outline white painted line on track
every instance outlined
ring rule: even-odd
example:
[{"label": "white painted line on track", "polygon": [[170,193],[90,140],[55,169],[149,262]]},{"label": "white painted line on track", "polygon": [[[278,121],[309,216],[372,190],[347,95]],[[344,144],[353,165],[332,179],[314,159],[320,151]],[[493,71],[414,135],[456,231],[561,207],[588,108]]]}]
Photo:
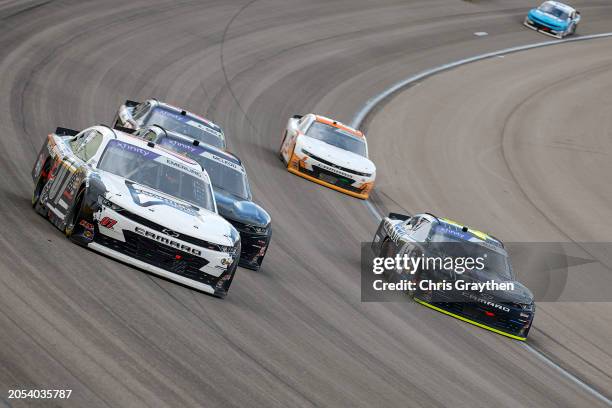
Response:
[{"label": "white painted line on track", "polygon": [[[502,57],[506,54],[548,46],[567,43],[603,38],[612,37],[612,32],[583,36],[566,39],[548,41],[537,43],[513,47],[478,55],[446,64],[423,71],[399,82],[370,99],[366,103],[355,115],[351,122],[350,126],[357,129],[361,126],[364,120],[371,111],[380,103],[394,93],[418,81],[428,77],[451,69],[456,67],[494,57]],[[608,406],[612,407],[612,400],[601,393],[553,361],[548,357],[533,347],[526,343],[521,343],[524,348],[535,355],[543,362],[551,368],[558,372],[567,379]],[[382,216],[376,207],[367,199],[365,205],[377,221],[382,220]]]},{"label": "white painted line on track", "polygon": [[567,371],[545,355],[533,347],[526,343],[522,343],[525,348],[532,353],[547,365],[554,369],[560,373],[569,380],[574,383],[587,392],[591,394],[601,401],[605,403],[610,406],[612,406],[612,400],[604,395],[581,380]]}]

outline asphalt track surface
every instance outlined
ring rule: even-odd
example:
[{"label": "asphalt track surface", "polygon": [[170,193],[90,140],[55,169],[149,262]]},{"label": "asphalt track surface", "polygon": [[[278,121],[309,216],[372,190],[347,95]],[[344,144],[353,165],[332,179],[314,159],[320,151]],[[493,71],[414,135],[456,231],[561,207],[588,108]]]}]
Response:
[{"label": "asphalt track surface", "polygon": [[[275,155],[287,117],[315,110],[349,122],[364,102],[401,79],[431,67],[484,52],[545,40],[519,25],[531,1],[262,1],[0,2],[0,215],[0,406],[268,406],[602,406],[601,402],[540,360],[519,343],[448,318],[416,304],[360,304],[359,242],[370,240],[377,224],[362,202],[310,183],[284,171]],[[610,40],[596,40],[489,60],[431,78],[390,101],[369,123],[371,153],[379,168],[380,185],[373,201],[381,209],[433,210],[494,232],[503,238],[606,240],[609,222],[593,222],[587,215],[607,218],[610,190],[603,189],[609,169],[610,109]],[[256,199],[270,211],[274,224],[273,243],[260,273],[241,269],[226,300],[219,300],[147,274],[70,244],[59,232],[30,209],[30,169],[45,135],[58,126],[78,128],[110,120],[122,100],[156,97],[203,113],[226,128],[230,148],[246,161]],[[610,398],[610,330],[609,304],[541,305],[530,343]],[[608,1],[576,1],[584,16],[580,34],[611,31],[612,7]],[[35,403],[7,399],[8,388],[72,388],[71,400]],[[525,129],[532,122],[538,131],[538,141],[529,141]],[[429,160],[441,149],[446,161],[440,168]],[[580,118],[566,126],[562,120],[579,108]],[[479,155],[477,160],[455,160],[452,153]],[[457,179],[467,174],[477,178],[473,185]],[[561,132],[559,138],[543,131],[549,125]],[[562,59],[552,70],[546,56]],[[492,174],[479,175],[485,160]],[[480,80],[497,90],[485,93]],[[472,35],[476,30],[490,33],[485,38]],[[577,187],[588,199],[571,194]],[[586,206],[584,217],[575,210]]]}]

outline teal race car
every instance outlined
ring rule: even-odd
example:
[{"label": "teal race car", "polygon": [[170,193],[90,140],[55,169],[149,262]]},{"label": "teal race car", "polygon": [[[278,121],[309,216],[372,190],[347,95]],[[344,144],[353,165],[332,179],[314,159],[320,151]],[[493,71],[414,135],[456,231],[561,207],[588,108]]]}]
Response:
[{"label": "teal race car", "polygon": [[530,10],[524,21],[524,25],[532,29],[540,32],[560,39],[575,33],[578,25],[581,19],[580,13],[572,7],[556,1],[546,1],[537,8]]}]

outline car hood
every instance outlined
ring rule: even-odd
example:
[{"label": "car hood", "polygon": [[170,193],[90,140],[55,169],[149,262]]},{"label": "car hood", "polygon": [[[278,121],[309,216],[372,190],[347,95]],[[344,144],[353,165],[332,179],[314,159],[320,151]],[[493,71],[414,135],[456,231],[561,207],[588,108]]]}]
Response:
[{"label": "car hood", "polygon": [[529,13],[529,18],[530,18],[548,26],[555,27],[564,28],[568,26],[568,21],[560,19],[550,14],[541,11],[537,9],[532,9]]},{"label": "car hood", "polygon": [[244,200],[225,191],[215,187],[215,197],[220,215],[224,217],[244,224],[265,227],[270,223],[271,219],[269,215],[263,208],[251,201]]},{"label": "car hood", "polygon": [[354,171],[366,173],[374,173],[376,168],[373,162],[367,158],[358,154],[336,147],[305,135],[301,135],[298,143],[300,148],[305,149],[322,159]]},{"label": "car hood", "polygon": [[105,197],[115,204],[135,214],[176,232],[211,242],[215,244],[227,246],[234,246],[240,238],[236,229],[228,222],[216,213],[201,208],[171,196],[104,171],[99,171],[100,179],[104,184],[107,191]]}]

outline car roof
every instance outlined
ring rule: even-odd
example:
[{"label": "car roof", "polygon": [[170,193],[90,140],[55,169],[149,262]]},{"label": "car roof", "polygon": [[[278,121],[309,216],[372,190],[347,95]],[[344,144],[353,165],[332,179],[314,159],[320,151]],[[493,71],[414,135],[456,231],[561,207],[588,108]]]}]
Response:
[{"label": "car roof", "polygon": [[361,139],[365,139],[365,135],[359,130],[351,127],[333,119],[323,116],[315,114],[315,121],[326,124],[343,130]]},{"label": "car roof", "polygon": [[104,135],[112,139],[116,139],[126,143],[131,144],[143,149],[154,152],[163,156],[182,163],[190,167],[199,171],[203,171],[202,166],[194,160],[184,155],[182,155],[157,144],[152,147],[150,146],[148,141],[124,132],[104,126],[95,126],[94,128],[99,131]]},{"label": "car roof", "polygon": [[203,122],[217,130],[223,133],[223,131],[221,127],[215,123],[207,119],[202,116],[187,110],[183,108],[172,105],[165,102],[162,102],[152,98],[151,103],[155,104],[164,109],[176,112],[177,113],[186,112],[186,116],[199,120]]},{"label": "car roof", "polygon": [[569,13],[570,12],[574,11],[574,8],[566,4],[559,2],[550,0],[543,3],[544,4],[550,4]]}]

